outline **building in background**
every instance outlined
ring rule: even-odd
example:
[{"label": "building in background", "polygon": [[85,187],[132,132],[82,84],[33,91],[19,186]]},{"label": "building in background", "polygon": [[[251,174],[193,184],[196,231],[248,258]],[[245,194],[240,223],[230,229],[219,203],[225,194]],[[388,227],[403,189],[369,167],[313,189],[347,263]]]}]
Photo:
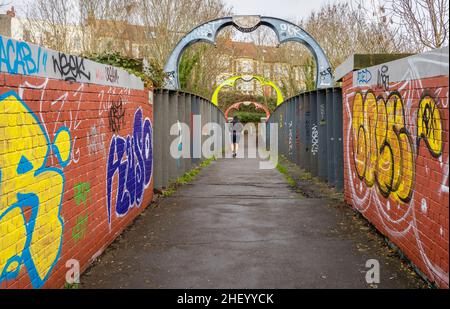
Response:
[{"label": "building in background", "polygon": [[[272,81],[282,89],[287,87],[289,83],[295,83],[298,87],[298,91],[306,89],[304,69],[302,69],[303,64],[299,58],[299,54],[289,50],[289,48],[280,48],[273,46],[256,45],[255,43],[243,42],[229,40],[225,42],[226,47],[224,54],[220,55],[222,63],[225,71],[217,77],[216,83],[219,84],[231,76],[244,75],[257,75],[262,76]],[[274,95],[274,90],[269,86],[262,87],[256,79],[248,82],[239,79],[234,89],[247,95],[264,96]],[[227,91],[225,87],[223,91]]]},{"label": "building in background", "polygon": [[[262,76],[274,82],[283,92],[284,96],[292,95],[299,91],[306,90],[304,63],[304,59],[298,51],[288,47],[284,44],[279,47],[259,45],[252,43],[233,40],[229,38],[219,43],[224,45],[217,54],[220,62],[221,73],[211,80],[211,86],[218,85],[229,77],[239,75],[257,75]],[[144,26],[131,24],[127,22],[103,19],[88,19],[81,25],[71,25],[64,27],[59,27],[60,31],[65,31],[68,39],[67,51],[73,54],[84,54],[101,53],[105,51],[115,51],[127,56],[140,59],[151,58],[152,43],[154,44],[155,31]],[[30,24],[26,19],[18,18],[13,6],[4,14],[0,14],[0,35],[10,37],[16,40],[23,40],[51,48],[54,39],[58,32],[58,27],[49,25],[45,27],[46,21],[42,22],[38,30],[30,31]],[[236,91],[243,94],[257,96],[269,96],[276,95],[272,87],[262,86],[255,80],[249,81],[239,80],[233,90],[226,86],[222,91]],[[181,37],[183,33],[176,33]]]},{"label": "building in background", "polygon": [[12,38],[16,40],[24,40],[24,34],[22,20],[16,17],[16,13],[14,7],[11,7],[11,9],[7,10],[5,14],[0,14],[0,35]]},{"label": "building in background", "polygon": [[[143,26],[130,24],[125,22],[119,21],[100,19],[86,19],[82,25],[68,25],[64,27],[59,25],[60,30],[67,30],[70,49],[70,53],[74,54],[93,53],[99,53],[106,50],[111,51],[115,51],[127,56],[142,59],[148,55],[153,33]],[[51,42],[57,34],[57,27],[54,25],[46,25],[45,21],[37,21],[42,27],[31,29],[31,23],[25,18],[19,18],[13,6],[5,13],[0,15],[0,35],[12,38],[19,41],[25,41],[51,48]]]},{"label": "building in background", "polygon": [[[12,7],[4,13],[0,15],[0,35],[12,38],[19,41],[26,41],[35,44],[51,48],[52,44],[59,32],[53,27],[46,21],[33,21],[41,26],[38,28],[34,28],[31,32],[30,23],[26,18],[19,18],[16,14],[14,7]],[[58,27],[62,30],[63,28],[67,33],[68,38],[67,39],[71,44],[70,53],[77,54],[81,54],[83,50],[82,42],[83,34],[81,27],[75,25],[71,25],[66,27]]]}]

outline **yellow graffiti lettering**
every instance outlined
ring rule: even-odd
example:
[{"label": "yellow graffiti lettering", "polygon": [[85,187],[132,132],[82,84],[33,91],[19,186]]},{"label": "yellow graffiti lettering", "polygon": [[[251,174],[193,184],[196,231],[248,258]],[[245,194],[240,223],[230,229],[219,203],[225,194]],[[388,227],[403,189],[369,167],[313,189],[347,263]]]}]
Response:
[{"label": "yellow graffiti lettering", "polygon": [[15,93],[10,92],[0,97],[0,123],[8,124],[0,138],[0,281],[14,279],[23,265],[27,268],[33,287],[41,287],[47,279],[58,258],[62,242],[63,224],[60,215],[64,183],[64,175],[60,169],[47,166],[47,161],[52,152],[63,167],[70,161],[71,141],[70,134],[67,129],[63,128],[57,133],[52,144],[37,117]]},{"label": "yellow graffiti lettering", "polygon": [[353,104],[353,118],[352,122],[353,132],[353,146],[355,169],[360,179],[365,181],[367,186],[371,187],[376,183],[379,190],[385,197],[392,196],[399,201],[408,202],[411,198],[414,174],[412,138],[406,128],[403,103],[399,94],[393,91],[385,101],[382,97],[376,98],[372,91],[368,91],[364,98],[361,93],[356,93]]},{"label": "yellow graffiti lettering", "polygon": [[434,99],[427,95],[422,97],[419,105],[418,116],[418,121],[417,125],[418,131],[417,136],[424,139],[427,146],[431,154],[435,157],[441,156],[443,144],[442,135],[442,126],[440,114],[435,102]]},{"label": "yellow graffiti lettering", "polygon": [[354,151],[354,159],[357,173],[360,179],[364,179],[366,167],[367,154],[366,153],[367,145],[366,134],[364,126],[364,112],[363,97],[361,93],[357,93],[354,98],[353,111],[353,123],[352,121],[354,135],[353,135],[354,145],[353,143]]}]

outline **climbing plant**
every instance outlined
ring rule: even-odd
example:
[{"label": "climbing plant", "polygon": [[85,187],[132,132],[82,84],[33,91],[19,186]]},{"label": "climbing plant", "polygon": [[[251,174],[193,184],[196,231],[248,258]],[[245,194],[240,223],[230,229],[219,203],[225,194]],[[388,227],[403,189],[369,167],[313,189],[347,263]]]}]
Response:
[{"label": "climbing plant", "polygon": [[245,123],[259,123],[261,118],[264,117],[266,117],[266,114],[264,113],[249,112],[241,111],[235,111],[231,113],[230,116],[237,116],[240,122]]},{"label": "climbing plant", "polygon": [[[202,51],[197,50],[196,51],[184,53],[181,58],[179,68],[179,74],[180,86],[182,90],[187,90],[189,79],[192,83],[191,75],[193,71],[195,66],[198,62],[200,60],[201,52]],[[192,84],[194,85],[190,85],[193,89],[197,88],[197,84]]]},{"label": "climbing plant", "polygon": [[305,77],[304,82],[306,87],[306,91],[308,91],[316,89],[316,83],[315,85],[316,79],[315,73],[316,71],[316,66],[315,62],[312,57],[308,57],[305,61],[304,65],[302,67],[303,73]]},{"label": "climbing plant", "polygon": [[[260,103],[268,107],[271,112],[276,108],[276,96],[264,96],[260,95],[258,96],[240,93],[235,91],[221,91],[219,94],[219,108],[224,111],[231,105],[237,102],[250,101]],[[243,110],[245,111],[246,106],[242,106]]]},{"label": "climbing plant", "polygon": [[107,52],[105,53],[83,55],[85,58],[101,63],[125,69],[126,71],[139,77],[144,83],[146,87],[154,87],[158,88],[163,86],[166,74],[163,69],[157,61],[151,60],[145,64],[143,59],[139,59],[125,56],[117,52]]}]

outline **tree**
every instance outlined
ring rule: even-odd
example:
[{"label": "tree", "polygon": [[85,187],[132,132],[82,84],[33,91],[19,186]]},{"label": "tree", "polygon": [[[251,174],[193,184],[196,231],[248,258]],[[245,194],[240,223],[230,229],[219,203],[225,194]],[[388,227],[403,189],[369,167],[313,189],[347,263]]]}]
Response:
[{"label": "tree", "polygon": [[302,69],[306,91],[314,90],[316,87],[316,66],[314,60],[310,55],[306,60],[303,66],[301,67]]},{"label": "tree", "polygon": [[182,37],[196,26],[207,21],[231,14],[229,10],[225,5],[222,0],[180,0],[176,1],[170,0],[141,0],[139,7],[139,22],[146,27],[150,45],[149,55],[164,64],[175,46]]},{"label": "tree", "polygon": [[418,50],[422,51],[428,49],[439,48],[449,44],[449,4],[448,0],[388,0],[379,6],[380,16],[394,25],[397,25],[401,34],[414,42],[417,46]]},{"label": "tree", "polygon": [[135,0],[79,0],[80,16],[80,27],[82,30],[84,43],[83,48],[83,53],[99,53],[115,51],[132,58],[134,52],[133,48],[133,44],[144,43],[147,39],[145,34],[144,27],[138,24],[139,1]]},{"label": "tree", "polygon": [[78,19],[77,18],[79,10],[76,0],[35,0],[26,2],[26,19],[25,26],[28,32],[29,40],[37,44],[45,46],[52,49],[68,52],[82,49],[78,44],[82,38],[77,30]]},{"label": "tree", "polygon": [[98,54],[90,54],[85,56],[89,59],[101,63],[125,69],[126,71],[139,77],[144,83],[146,87],[162,87],[165,79],[167,77],[165,73],[158,63],[152,62],[147,63],[142,59],[135,59],[131,57],[128,57],[116,52],[106,52]]},{"label": "tree", "polygon": [[133,42],[137,41],[136,36],[140,35],[141,42],[144,35],[142,29],[138,29],[133,23],[137,21],[138,0],[39,0],[35,1],[27,0],[25,12],[26,18],[25,25],[30,41],[50,48],[72,53],[83,54],[102,53],[106,51],[114,51],[131,57],[133,52]]},{"label": "tree", "polygon": [[396,35],[396,31],[389,24],[373,18],[371,16],[373,12],[369,11],[361,5],[356,5],[346,2],[339,2],[322,6],[318,12],[314,11],[305,19],[300,22],[303,28],[315,38],[324,50],[330,61],[333,70],[339,65],[350,55],[356,53],[396,53],[409,52],[413,49],[409,42]]}]

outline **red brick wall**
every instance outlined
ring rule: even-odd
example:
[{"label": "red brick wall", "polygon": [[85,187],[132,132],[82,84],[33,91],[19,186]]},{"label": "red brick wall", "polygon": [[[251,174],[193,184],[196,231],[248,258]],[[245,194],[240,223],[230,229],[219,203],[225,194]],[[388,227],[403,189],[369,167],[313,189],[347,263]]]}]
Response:
[{"label": "red brick wall", "polygon": [[[151,128],[153,113],[148,91],[79,83],[72,83],[46,78],[0,73],[0,288],[62,288],[66,281],[67,263],[74,259],[79,261],[82,271],[90,264],[152,200],[153,183],[152,178],[152,140]],[[119,179],[126,180],[119,190]],[[120,153],[122,166],[113,165],[119,162]],[[108,195],[108,183],[112,185]],[[108,166],[111,173],[108,177]]]},{"label": "red brick wall", "polygon": [[424,79],[390,83],[388,90],[377,86],[360,88],[353,86],[353,73],[349,73],[343,80],[344,128],[344,164],[345,200],[360,212],[399,248],[409,260],[413,262],[426,277],[440,287],[449,288],[449,283],[449,143],[448,76],[440,76]]}]

